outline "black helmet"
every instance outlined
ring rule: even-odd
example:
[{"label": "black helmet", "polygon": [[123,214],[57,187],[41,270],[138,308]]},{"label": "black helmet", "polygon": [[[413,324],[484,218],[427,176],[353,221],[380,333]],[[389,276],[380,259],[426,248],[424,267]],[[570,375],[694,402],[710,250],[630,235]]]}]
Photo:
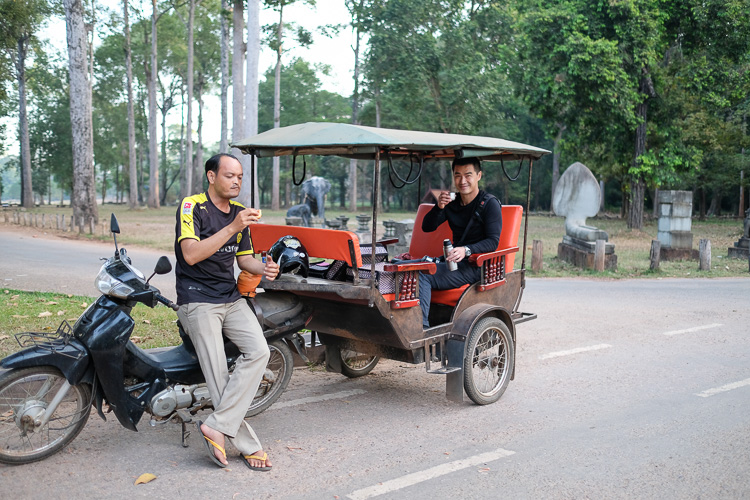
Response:
[{"label": "black helmet", "polygon": [[284,273],[299,274],[306,278],[308,277],[309,261],[307,251],[298,238],[291,235],[287,235],[280,238],[270,249],[268,254],[279,266],[279,273]]}]

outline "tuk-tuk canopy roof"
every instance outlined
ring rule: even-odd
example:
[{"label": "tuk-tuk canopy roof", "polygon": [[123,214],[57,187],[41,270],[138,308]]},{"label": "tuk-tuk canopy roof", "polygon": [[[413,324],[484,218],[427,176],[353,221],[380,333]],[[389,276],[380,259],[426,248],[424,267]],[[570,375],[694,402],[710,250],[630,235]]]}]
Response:
[{"label": "tuk-tuk canopy roof", "polygon": [[310,122],[270,130],[232,144],[245,153],[263,157],[291,155],[336,155],[349,158],[374,159],[378,150],[383,154],[389,154],[396,158],[400,155],[417,155],[427,159],[452,159],[458,157],[478,157],[488,160],[510,160],[522,158],[538,158],[550,152],[543,149],[498,138],[379,128],[341,123],[319,122]]}]

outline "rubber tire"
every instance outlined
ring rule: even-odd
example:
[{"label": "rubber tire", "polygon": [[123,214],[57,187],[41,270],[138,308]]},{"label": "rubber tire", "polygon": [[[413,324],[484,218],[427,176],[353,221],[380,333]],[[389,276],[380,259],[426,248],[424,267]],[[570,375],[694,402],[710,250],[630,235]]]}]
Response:
[{"label": "rubber tire", "polygon": [[[464,376],[464,388],[466,393],[473,402],[479,405],[486,405],[496,402],[502,395],[506,389],[513,372],[515,358],[514,353],[515,346],[509,330],[505,323],[494,317],[487,317],[479,321],[472,330],[467,340],[463,364]],[[490,374],[495,373],[498,377],[492,377],[489,387],[478,387],[478,379]],[[488,369],[486,352],[488,348],[497,352],[490,360],[497,365]],[[479,357],[481,352],[485,353],[484,357]],[[492,342],[491,346],[487,347],[487,342]]]},{"label": "rubber tire", "polygon": [[[341,366],[342,374],[350,378],[356,378],[364,376],[370,373],[377,364],[378,364],[380,357],[376,356],[370,356],[365,364],[361,366],[352,366],[350,359],[361,353],[343,348],[339,350],[341,361]],[[353,357],[348,353],[354,353]]]},{"label": "rubber tire", "polygon": [[261,382],[256,396],[246,414],[246,418],[260,414],[277,401],[288,385],[292,376],[294,364],[294,360],[292,352],[288,345],[283,340],[278,340],[268,344],[271,354],[266,368],[274,372],[279,369],[280,377],[277,373],[277,379],[269,385],[265,375]]},{"label": "rubber tire", "polygon": [[[41,366],[12,370],[0,375],[0,439],[3,443],[0,447],[0,462],[8,464],[26,464],[42,460],[60,451],[77,437],[86,424],[90,414],[91,390],[88,384],[72,385],[66,396],[41,432],[34,430],[22,440],[27,444],[43,438],[45,434],[56,431],[50,428],[50,422],[54,426],[65,422],[61,411],[70,404],[73,396],[74,411],[65,411],[71,417],[71,421],[78,417],[51,442],[46,444],[34,445],[31,450],[20,454],[9,449],[11,437],[16,432],[20,438],[20,431],[15,420],[15,413],[20,405],[12,403],[10,389],[21,388],[28,393],[36,393],[39,387],[38,378],[44,376],[58,379],[53,386],[39,401],[43,401],[46,407],[56,394],[59,384],[66,379],[59,370],[50,366]],[[24,401],[33,399],[27,395]],[[34,378],[26,381],[30,377]]]}]

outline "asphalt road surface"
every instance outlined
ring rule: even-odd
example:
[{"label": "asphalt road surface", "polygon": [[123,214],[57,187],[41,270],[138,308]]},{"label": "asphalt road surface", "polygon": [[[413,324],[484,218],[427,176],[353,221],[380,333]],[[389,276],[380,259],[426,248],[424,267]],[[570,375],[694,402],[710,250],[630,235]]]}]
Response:
[{"label": "asphalt road surface", "polygon": [[[37,464],[0,467],[2,498],[224,498],[228,499],[509,498],[750,498],[750,279],[634,280],[616,281],[529,279],[521,308],[539,314],[539,319],[518,326],[516,376],[499,402],[486,406],[446,401],[443,376],[426,374],[423,366],[383,360],[366,378],[350,379],[315,368],[297,368],[287,391],[273,407],[250,420],[275,464],[271,473],[251,472],[230,450],[230,468],[221,470],[210,461],[196,431],[189,436],[189,448],[181,447],[179,423],[150,427],[144,417],[136,434],[122,428],[112,416],[105,423],[94,413],[80,436],[62,452]],[[52,255],[50,245],[22,239],[27,249],[8,270],[7,235],[0,230],[1,274],[19,282],[20,275],[33,273],[24,266],[56,268],[55,281],[39,281],[39,290],[74,282],[67,272],[82,273],[90,284],[98,268],[82,250],[73,251],[87,266],[85,271],[58,255],[53,259],[31,258],[32,253]],[[148,484],[134,485],[135,478],[148,471],[158,477]],[[109,255],[109,247],[101,245],[92,250],[92,255]],[[34,288],[33,281],[16,288]]]}]

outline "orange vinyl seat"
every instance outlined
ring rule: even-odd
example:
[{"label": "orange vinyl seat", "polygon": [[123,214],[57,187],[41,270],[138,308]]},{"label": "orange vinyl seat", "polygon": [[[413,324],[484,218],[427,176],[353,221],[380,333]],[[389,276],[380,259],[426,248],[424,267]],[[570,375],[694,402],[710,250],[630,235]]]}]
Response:
[{"label": "orange vinyl seat", "polygon": [[[434,232],[424,232],[421,227],[423,218],[432,208],[435,204],[421,204],[418,209],[414,224],[409,251],[412,258],[419,258],[423,256],[440,256],[443,252],[443,240],[452,238],[452,233],[447,222],[442,223]],[[512,271],[514,266],[515,254],[518,250],[518,240],[523,210],[521,206],[515,205],[502,206],[502,229],[497,249],[496,251],[504,252],[504,269],[502,282],[504,282],[504,274]],[[459,288],[444,290],[433,290],[431,296],[431,302],[453,306],[454,307],[469,284]],[[480,266],[486,260],[486,256],[492,256],[492,254],[476,254],[471,256],[471,260],[477,262]]]}]

